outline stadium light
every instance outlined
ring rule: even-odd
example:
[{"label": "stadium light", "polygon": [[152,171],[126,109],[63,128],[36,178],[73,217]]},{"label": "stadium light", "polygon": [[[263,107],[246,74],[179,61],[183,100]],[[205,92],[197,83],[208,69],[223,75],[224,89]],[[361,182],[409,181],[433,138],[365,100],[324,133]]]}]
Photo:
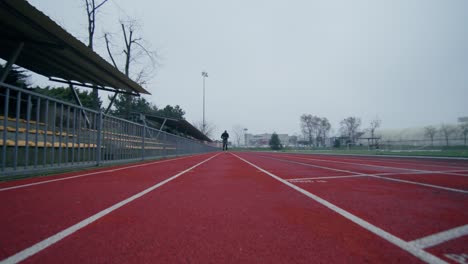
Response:
[{"label": "stadium light", "polygon": [[205,114],[205,78],[208,77],[208,73],[205,71],[202,72],[203,80],[203,123],[202,125],[204,135],[206,132]]}]

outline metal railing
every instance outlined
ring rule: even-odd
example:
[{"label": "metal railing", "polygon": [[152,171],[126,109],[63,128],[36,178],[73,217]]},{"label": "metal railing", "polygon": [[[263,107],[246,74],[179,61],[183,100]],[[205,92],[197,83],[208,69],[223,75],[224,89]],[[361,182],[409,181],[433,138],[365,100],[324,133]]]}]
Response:
[{"label": "metal railing", "polygon": [[215,151],[216,147],[197,141],[171,134],[157,129],[102,113],[94,110],[79,106],[7,84],[0,82],[0,148],[0,176],[23,174],[41,170],[49,170],[68,167],[75,167],[94,166],[107,163],[150,159]]}]

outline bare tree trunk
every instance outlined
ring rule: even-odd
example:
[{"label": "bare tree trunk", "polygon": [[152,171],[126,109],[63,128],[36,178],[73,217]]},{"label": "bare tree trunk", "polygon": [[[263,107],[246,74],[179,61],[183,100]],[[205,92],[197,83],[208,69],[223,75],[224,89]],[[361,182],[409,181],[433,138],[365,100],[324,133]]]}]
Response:
[{"label": "bare tree trunk", "polygon": [[[96,22],[96,13],[99,8],[105,3],[109,0],[104,0],[99,4],[96,6],[95,0],[85,0],[87,14],[88,22],[88,46],[92,51],[93,49],[93,42],[95,30]],[[92,95],[95,109],[98,110],[100,109],[99,98],[98,88],[95,86],[93,88]]]},{"label": "bare tree trunk", "polygon": [[[131,57],[132,45],[134,40],[132,39],[133,37],[133,32],[132,25],[129,26],[129,35],[127,39],[127,34],[125,26],[122,22],[121,24],[122,30],[124,37],[125,44],[125,48],[124,52],[126,56],[125,59],[125,66],[124,71],[125,75],[129,77],[129,70]],[[125,98],[126,96],[126,103],[127,117],[128,119],[131,114],[131,102],[132,100],[131,95],[124,95]]]}]

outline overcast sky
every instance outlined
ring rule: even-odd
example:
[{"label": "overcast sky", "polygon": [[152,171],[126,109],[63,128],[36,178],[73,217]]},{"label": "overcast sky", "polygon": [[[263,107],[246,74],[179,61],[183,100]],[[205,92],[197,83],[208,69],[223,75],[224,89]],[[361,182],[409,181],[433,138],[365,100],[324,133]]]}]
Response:
[{"label": "overcast sky", "polygon": [[[153,94],[148,99],[159,107],[167,105],[180,105],[186,112],[186,119],[191,122],[202,122],[203,84],[201,73],[204,69],[210,75],[206,80],[206,121],[217,128],[216,137],[225,129],[229,131],[236,125],[247,128],[250,133],[300,133],[299,118],[304,113],[327,117],[332,124],[334,131],[338,131],[339,121],[349,116],[361,117],[365,128],[374,117],[382,119],[382,128],[401,128],[456,123],[459,116],[468,116],[468,1],[464,0],[282,0],[239,0],[235,1],[213,0],[186,1],[136,0],[110,0],[100,9],[96,32],[96,51],[107,60],[103,37],[103,32],[118,32],[118,19],[137,18],[142,27],[141,35],[159,55],[160,67],[146,88]],[[83,42],[87,42],[86,17],[83,0],[30,0],[31,3]]]}]

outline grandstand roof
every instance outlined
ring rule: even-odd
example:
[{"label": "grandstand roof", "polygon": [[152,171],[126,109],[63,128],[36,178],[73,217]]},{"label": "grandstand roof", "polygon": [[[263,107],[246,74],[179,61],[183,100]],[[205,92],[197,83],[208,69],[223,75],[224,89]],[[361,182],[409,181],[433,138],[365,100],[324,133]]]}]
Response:
[{"label": "grandstand roof", "polygon": [[164,126],[166,126],[177,131],[179,131],[194,138],[198,140],[209,142],[212,142],[212,140],[191,124],[187,121],[183,119],[179,119],[169,118],[152,115],[147,115],[145,114],[146,119],[153,120],[158,122],[162,124],[165,120]]},{"label": "grandstand roof", "polygon": [[77,82],[85,86],[96,85],[98,89],[116,90],[139,94],[151,94],[110,64],[80,41],[67,32],[47,16],[24,0],[1,0],[0,5],[0,58],[8,59],[21,42],[24,42],[24,47],[14,64],[50,78],[59,78],[65,81]]}]

